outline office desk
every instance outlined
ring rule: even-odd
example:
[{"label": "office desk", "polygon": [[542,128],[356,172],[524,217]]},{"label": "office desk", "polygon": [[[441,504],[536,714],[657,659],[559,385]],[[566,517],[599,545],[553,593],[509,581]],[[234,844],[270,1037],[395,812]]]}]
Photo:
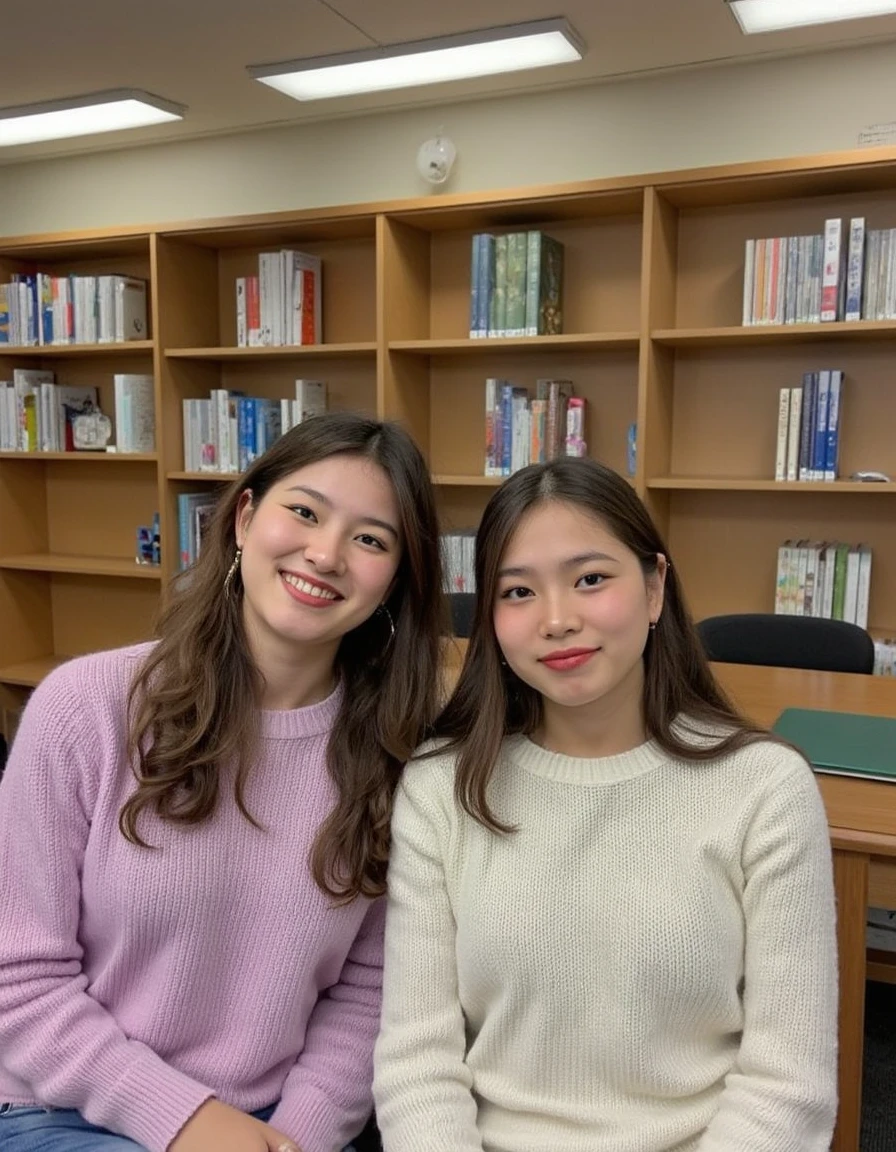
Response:
[{"label": "office desk", "polygon": [[[859,1152],[866,959],[866,924],[868,903],[896,908],[896,784],[819,774],[816,778],[825,804],[832,842],[837,903],[840,982],[839,1036],[840,1046],[839,1089],[840,1105],[832,1152]],[[816,708],[896,717],[896,679],[849,674],[714,663],[714,674],[731,699],[746,715],[764,726],[770,726],[785,707]],[[453,683],[462,662],[467,642],[457,639],[446,647],[445,664],[448,683]]]}]

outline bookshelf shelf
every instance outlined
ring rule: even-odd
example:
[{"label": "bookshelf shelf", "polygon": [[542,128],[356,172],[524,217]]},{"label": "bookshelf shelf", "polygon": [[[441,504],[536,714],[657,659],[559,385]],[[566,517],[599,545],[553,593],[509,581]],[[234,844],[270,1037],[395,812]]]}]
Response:
[{"label": "bookshelf shelf", "polygon": [[206,472],[208,471],[197,472],[180,470],[168,472],[165,477],[170,481],[201,481],[225,484],[239,477],[240,473]]},{"label": "bookshelf shelf", "polygon": [[829,341],[867,342],[896,339],[896,321],[859,321],[816,324],[763,325],[714,328],[672,329],[656,329],[651,334],[652,341],[660,345],[676,348],[715,348],[802,344]]},{"label": "bookshelf shelf", "polygon": [[470,338],[422,340],[396,340],[388,342],[390,351],[407,353],[420,356],[445,355],[470,355],[497,354],[510,351],[569,352],[609,350],[626,350],[637,351],[639,344],[638,332],[610,332],[561,335],[554,336]]},{"label": "bookshelf shelf", "polygon": [[377,344],[373,341],[348,342],[268,347],[217,347],[171,348],[165,350],[165,357],[174,360],[194,360],[216,362],[271,361],[281,360],[337,358],[374,358],[377,351]]},{"label": "bookshelf shelf", "polygon": [[431,478],[434,484],[445,487],[458,487],[483,488],[498,487],[506,477],[494,477],[474,475],[457,475],[435,474]]},{"label": "bookshelf shelf", "polygon": [[157,463],[158,454],[76,451],[70,452],[0,452],[0,460],[20,462],[63,462],[72,464],[79,463],[112,463],[123,464]]},{"label": "bookshelf shelf", "polygon": [[646,484],[648,490],[665,491],[727,491],[796,493],[808,495],[829,495],[833,493],[849,493],[859,495],[896,494],[896,483],[876,483],[843,481],[823,482],[782,482],[769,480],[664,476],[649,479]]},{"label": "bookshelf shelf", "polygon": [[0,666],[0,683],[28,688],[33,688],[48,674],[69,658],[65,656],[47,655],[41,657],[12,664]]},{"label": "bookshelf shelf", "polygon": [[23,553],[0,557],[0,569],[37,572],[159,581],[161,577],[160,566],[138,565],[133,559],[38,553]]},{"label": "bookshelf shelf", "polygon": [[42,359],[109,358],[113,359],[137,353],[142,354],[151,354],[155,346],[153,340],[143,340],[98,344],[39,345],[31,346],[0,345],[0,355],[15,358]]}]

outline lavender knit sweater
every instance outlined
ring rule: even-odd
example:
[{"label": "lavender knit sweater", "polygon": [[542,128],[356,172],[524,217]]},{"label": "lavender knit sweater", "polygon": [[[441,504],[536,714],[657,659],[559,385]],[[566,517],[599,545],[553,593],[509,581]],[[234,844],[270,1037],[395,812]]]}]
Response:
[{"label": "lavender knit sweater", "polygon": [[371,1105],[372,1049],[380,1016],[383,901],[334,908],[315,885],[308,868],[309,845],[335,799],[325,765],[326,742],[339,707],[339,693],[306,709],[263,713],[261,747],[247,787],[247,808],[263,827],[255,828],[237,811],[228,779],[215,816],[201,826],[177,827],[144,812],[139,829],[153,849],[134,847],[118,831],[119,811],[136,784],[124,756],[126,694],[131,678],[149,648],[142,646],[73,659],[44,680],[28,703],[0,791],[0,1100],[78,1109],[89,1121],[130,1137],[153,1152],[163,1152],[193,1113],[211,1095],[248,1112],[280,1101],[271,1121],[308,1152],[333,1152],[358,1131]]}]

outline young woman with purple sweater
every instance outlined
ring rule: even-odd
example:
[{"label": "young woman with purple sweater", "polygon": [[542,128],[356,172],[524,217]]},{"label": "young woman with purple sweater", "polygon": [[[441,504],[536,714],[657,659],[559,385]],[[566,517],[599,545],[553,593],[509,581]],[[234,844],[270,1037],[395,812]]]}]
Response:
[{"label": "young woman with purple sweater", "polygon": [[41,682],[26,708],[0,793],[0,1151],[26,1152],[335,1152],[358,1134],[371,1110],[372,1053],[380,1015],[384,891],[393,793],[403,764],[425,733],[436,706],[441,602],[437,520],[426,465],[410,438],[398,427],[349,414],[327,414],[289,431],[224,494],[196,565],[178,581],[161,617],[157,642],[72,659]]}]

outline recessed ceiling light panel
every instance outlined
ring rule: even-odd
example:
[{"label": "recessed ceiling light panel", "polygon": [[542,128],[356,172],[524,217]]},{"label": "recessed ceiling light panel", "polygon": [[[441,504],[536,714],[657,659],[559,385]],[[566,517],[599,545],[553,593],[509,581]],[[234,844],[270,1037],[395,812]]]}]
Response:
[{"label": "recessed ceiling light panel", "polygon": [[744,33],[753,34],[824,23],[859,19],[896,13],[896,0],[726,0]]},{"label": "recessed ceiling light panel", "polygon": [[182,119],[185,112],[185,107],[138,90],[118,89],[71,98],[44,102],[0,110],[0,147],[5,147],[141,127]]},{"label": "recessed ceiling light panel", "polygon": [[581,61],[585,50],[583,42],[564,19],[550,19],[427,40],[322,57],[289,61],[277,64],[249,66],[250,76],[298,100],[314,100],[418,86]]}]

